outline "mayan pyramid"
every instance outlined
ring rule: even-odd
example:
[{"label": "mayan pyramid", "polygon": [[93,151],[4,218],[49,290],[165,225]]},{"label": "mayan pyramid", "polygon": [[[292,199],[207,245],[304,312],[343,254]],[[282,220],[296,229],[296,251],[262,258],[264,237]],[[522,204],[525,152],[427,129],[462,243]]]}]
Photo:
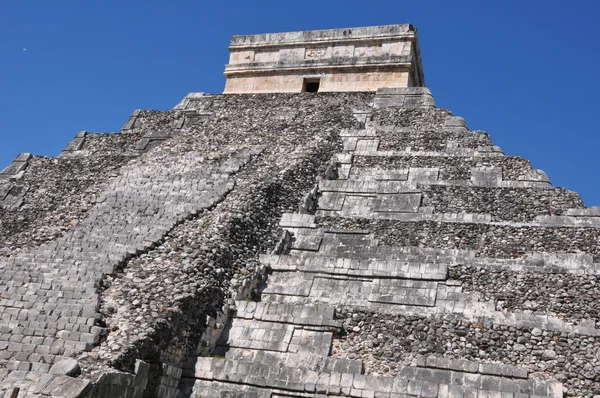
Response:
[{"label": "mayan pyramid", "polygon": [[120,131],[106,135],[81,131],[57,158],[20,154],[0,175],[0,397],[226,398],[345,397],[504,398],[600,395],[600,303],[600,208],[586,208],[578,194],[552,185],[546,174],[521,157],[505,155],[486,132],[469,130],[464,119],[438,107],[426,86],[416,31],[410,24],[232,37],[225,94],[190,93],[170,111],[136,110]]}]

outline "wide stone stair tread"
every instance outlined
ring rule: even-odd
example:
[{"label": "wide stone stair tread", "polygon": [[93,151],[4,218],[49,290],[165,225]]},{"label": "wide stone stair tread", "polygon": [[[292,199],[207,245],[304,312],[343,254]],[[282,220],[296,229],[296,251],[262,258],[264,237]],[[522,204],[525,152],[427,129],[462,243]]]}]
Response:
[{"label": "wide stone stair tread", "polygon": [[391,181],[365,181],[343,180],[321,180],[318,185],[319,192],[332,192],[364,194],[390,194],[405,193],[420,192],[417,188],[417,184],[413,182]]},{"label": "wide stone stair tread", "polygon": [[[427,183],[419,189],[415,187],[394,188],[413,183],[397,181],[380,181],[326,180],[319,183],[321,195],[316,214],[333,216],[374,218],[387,220],[410,221],[430,221],[476,223],[492,223],[492,214],[480,212],[474,207],[475,212],[470,213],[465,211],[459,213],[445,212],[436,212],[434,206],[421,206],[423,195],[422,190],[426,190]],[[559,216],[548,214],[544,215],[537,212],[532,214],[532,221],[518,221],[514,225],[558,226],[567,227],[600,227],[600,217],[593,214],[587,215],[563,215]],[[531,187],[519,186],[517,182],[509,182],[503,183],[501,173],[494,186],[484,185],[486,190],[501,190],[506,188],[526,190],[522,193],[534,192]],[[566,191],[549,186],[546,194],[555,193],[560,197],[570,195]],[[503,200],[493,196],[482,203],[482,207],[489,208],[491,200]],[[534,203],[538,200],[533,196],[530,200]],[[499,202],[496,208],[501,208],[503,202]],[[447,197],[451,197],[454,192],[449,191]],[[502,223],[509,224],[510,219]],[[468,183],[465,187],[475,185]]]},{"label": "wide stone stair tread", "polygon": [[405,259],[398,258],[382,257],[361,258],[323,256],[317,255],[307,255],[299,258],[295,256],[280,256],[262,257],[261,261],[269,266],[275,272],[297,271],[322,275],[330,275],[362,277],[397,278],[435,280],[446,280],[448,266],[454,263],[443,264],[432,258],[431,261],[417,258],[412,262],[407,255]]},{"label": "wide stone stair tread", "polygon": [[[310,250],[303,253],[299,247],[290,254],[294,257],[298,257],[331,256],[339,258],[348,258],[373,259],[377,260],[390,258],[419,263],[464,261],[466,259],[475,259],[475,251],[460,249],[441,249],[433,247],[401,246],[389,246],[380,244],[378,240],[369,235],[358,235],[354,237],[341,231],[333,233],[326,229],[318,229],[299,229],[296,234],[300,240],[305,235],[312,236],[323,236],[317,250]],[[284,257],[279,257],[282,263]],[[263,255],[261,258],[268,258]]]},{"label": "wide stone stair tread", "polygon": [[[250,362],[259,362],[273,364],[290,367],[299,367],[314,371],[318,371],[344,373],[354,373],[359,374],[363,372],[363,365],[362,361],[336,357],[315,355],[313,353],[301,352],[282,352],[259,350],[225,347],[220,346],[213,353],[215,357],[222,357],[226,359]],[[193,371],[195,364],[195,360],[187,362],[182,373],[188,377],[193,377]]]},{"label": "wide stone stair tread", "polygon": [[308,330],[301,327],[288,324],[273,322],[267,322],[237,318],[234,319],[229,328],[221,337],[216,345],[218,346],[284,352],[301,352],[312,353],[318,355],[327,356],[330,350],[333,333],[313,330]]},{"label": "wide stone stair tread", "polygon": [[358,156],[385,157],[425,157],[448,158],[479,158],[483,159],[492,158],[505,157],[504,153],[497,147],[492,146],[486,147],[480,147],[476,149],[468,148],[448,148],[444,151],[416,150],[415,151],[409,150],[402,151],[394,150],[377,150],[370,146],[363,149],[357,143],[356,150],[346,149],[349,152]]},{"label": "wide stone stair tread", "polygon": [[[422,306],[430,307],[435,305],[437,290],[436,282],[425,282],[417,280],[397,279],[376,279],[352,277],[344,277],[333,278],[303,273],[278,273],[273,274],[269,280],[266,288],[262,290],[263,300],[270,303],[279,301],[270,296],[297,296],[307,299],[302,303],[320,303],[330,305],[344,305],[351,304],[358,307],[379,307],[385,304],[395,305]],[[291,286],[285,282],[292,280],[296,283]]]},{"label": "wide stone stair tread", "polygon": [[[320,393],[328,396],[335,395],[359,397],[364,396],[380,396],[391,397],[395,394],[433,398],[457,394],[461,396],[478,396],[483,393],[508,394],[514,398],[529,395],[555,397],[563,396],[560,383],[528,379],[511,376],[493,375],[475,372],[441,369],[431,369],[416,367],[403,367],[396,377],[317,371],[295,368],[262,362],[251,362],[214,358],[198,358],[195,364],[193,377],[203,380],[224,383],[233,383],[294,393]],[[217,391],[221,391],[218,385],[210,385]],[[191,368],[184,376],[191,377]]]},{"label": "wide stone stair tread", "polygon": [[202,380],[198,380],[193,383],[190,383],[183,388],[179,389],[185,391],[185,394],[191,398],[272,398],[273,394],[272,390],[259,388],[251,386],[242,385],[227,383],[221,383]]},{"label": "wide stone stair tread", "polygon": [[[470,181],[473,174],[472,170],[476,170],[485,164],[489,167],[500,168],[504,181],[540,182],[537,175],[534,179],[530,178],[535,171],[529,164],[523,165],[522,158],[510,156],[480,158],[466,157],[418,156],[413,153],[406,153],[390,154],[383,156],[365,153],[361,154],[352,153],[343,159],[345,163],[341,164],[346,172],[342,178],[346,178],[353,173],[365,168],[379,168],[387,172],[396,172],[400,170],[404,172],[412,168],[439,169],[438,180],[451,182]],[[459,172],[454,178],[446,178],[449,172],[451,176]],[[535,184],[531,186],[539,186]],[[456,178],[458,176],[463,178]]]},{"label": "wide stone stair tread", "polygon": [[297,325],[302,326],[313,326],[329,328],[337,328],[341,327],[341,322],[334,319],[334,310],[332,307],[315,304],[298,306],[299,305],[268,303],[258,302],[238,301],[236,304],[236,317],[240,318]]}]

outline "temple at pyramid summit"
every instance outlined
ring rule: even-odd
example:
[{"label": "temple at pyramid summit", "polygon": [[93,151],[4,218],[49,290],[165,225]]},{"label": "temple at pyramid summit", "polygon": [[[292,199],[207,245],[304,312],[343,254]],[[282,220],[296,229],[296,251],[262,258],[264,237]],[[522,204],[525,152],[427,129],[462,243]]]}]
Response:
[{"label": "temple at pyramid summit", "polygon": [[274,93],[372,91],[382,88],[421,87],[425,85],[421,63],[416,29],[410,25],[398,25],[283,33],[240,36],[234,36],[231,41],[229,62],[225,70],[226,81],[225,93]]},{"label": "temple at pyramid summit", "polygon": [[22,153],[0,173],[0,397],[128,398],[321,397],[454,398],[591,397],[600,394],[600,207],[587,208],[577,193],[553,185],[547,175],[522,157],[505,155],[485,131],[471,130],[463,118],[437,106],[431,91],[426,87],[416,28],[407,24],[232,37],[224,94],[189,93],[171,110],[135,110],[119,131],[107,134],[80,131],[57,158]]}]

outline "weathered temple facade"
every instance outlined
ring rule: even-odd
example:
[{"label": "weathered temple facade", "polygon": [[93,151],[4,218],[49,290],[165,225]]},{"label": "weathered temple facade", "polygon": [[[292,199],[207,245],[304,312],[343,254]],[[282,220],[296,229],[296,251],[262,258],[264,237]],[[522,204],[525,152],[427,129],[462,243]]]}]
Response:
[{"label": "weathered temple facade", "polygon": [[397,25],[297,32],[238,36],[232,38],[230,46],[230,61],[225,70],[226,81],[225,94],[286,92],[290,93],[315,92],[375,91],[380,88],[421,87],[425,85],[421,62],[416,29],[409,24]]},{"label": "weathered temple facade", "polygon": [[547,175],[519,156],[506,156],[485,131],[469,130],[465,120],[438,106],[424,84],[415,29],[408,25],[233,37],[225,94],[190,93],[169,111],[136,110],[120,131],[106,135],[81,131],[57,158],[22,154],[0,173],[0,397],[138,398],[289,397],[496,397],[501,398],[593,396],[600,392],[600,208],[586,208],[578,194],[552,185]]}]

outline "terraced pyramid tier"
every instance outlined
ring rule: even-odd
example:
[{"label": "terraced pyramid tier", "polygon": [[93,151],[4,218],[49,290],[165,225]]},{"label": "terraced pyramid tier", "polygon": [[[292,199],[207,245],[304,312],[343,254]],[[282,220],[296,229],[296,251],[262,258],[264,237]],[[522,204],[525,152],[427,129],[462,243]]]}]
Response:
[{"label": "terraced pyramid tier", "polygon": [[547,176],[524,159],[504,155],[485,132],[468,130],[464,120],[434,106],[429,92],[422,87],[365,93],[230,95],[189,94],[173,111],[164,112],[136,111],[119,134],[78,134],[57,159],[22,156],[0,174],[1,235],[0,282],[0,396],[131,397],[457,397],[592,396],[600,393],[600,330],[597,299],[600,265],[600,211],[585,207],[578,194],[552,186]]}]

